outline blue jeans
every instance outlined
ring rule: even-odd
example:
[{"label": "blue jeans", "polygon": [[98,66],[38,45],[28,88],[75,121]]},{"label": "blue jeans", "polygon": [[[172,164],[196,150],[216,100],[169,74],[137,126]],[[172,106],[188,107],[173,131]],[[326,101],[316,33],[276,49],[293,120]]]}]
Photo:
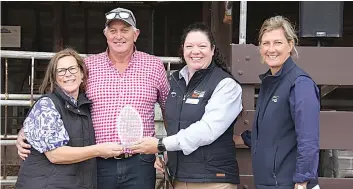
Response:
[{"label": "blue jeans", "polygon": [[97,158],[97,163],[98,189],[155,189],[156,175],[156,171],[154,167],[155,155],[135,155],[126,159],[120,159],[108,158],[110,159]]}]

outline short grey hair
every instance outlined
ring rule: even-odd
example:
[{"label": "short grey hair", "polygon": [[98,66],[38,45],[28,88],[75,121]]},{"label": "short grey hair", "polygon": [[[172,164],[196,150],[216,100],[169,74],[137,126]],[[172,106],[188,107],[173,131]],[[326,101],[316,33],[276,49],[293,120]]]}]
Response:
[{"label": "short grey hair", "polygon": [[[105,34],[108,28],[108,26],[106,26],[103,30],[104,35]],[[129,26],[133,28],[133,29],[135,33],[138,29],[135,27],[133,26]]]}]

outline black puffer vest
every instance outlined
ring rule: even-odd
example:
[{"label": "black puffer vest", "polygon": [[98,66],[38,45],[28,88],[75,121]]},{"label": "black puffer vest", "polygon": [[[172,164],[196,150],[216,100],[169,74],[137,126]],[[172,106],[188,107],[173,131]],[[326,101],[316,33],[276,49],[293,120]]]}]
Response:
[{"label": "black puffer vest", "polygon": [[[78,163],[63,165],[65,164],[54,164],[50,162],[44,153],[40,153],[32,147],[31,153],[26,160],[22,162],[17,181],[16,186],[17,189],[67,189],[97,189],[97,175],[96,158],[94,158]],[[60,88],[56,87],[53,93],[47,94],[43,96],[49,97],[54,103],[56,108],[60,114],[64,124],[65,128],[68,133],[70,139],[68,145],[74,147],[82,147],[95,144],[95,137],[90,112],[90,105],[91,103],[87,98],[84,93],[80,93],[76,106]]]},{"label": "black puffer vest", "polygon": [[[173,178],[179,181],[186,182],[207,182],[228,183],[239,184],[239,174],[238,165],[236,159],[236,149],[233,140],[233,126],[235,120],[229,127],[226,132],[209,145],[200,147],[195,151],[188,155],[184,155],[182,151],[168,152],[168,166],[171,172]],[[167,98],[166,107],[167,134],[170,136],[176,134],[179,130],[187,128],[192,124],[200,120],[205,112],[205,108],[215,89],[221,80],[228,78],[233,78],[231,75],[224,71],[213,63],[207,68],[196,72],[195,73],[187,86],[184,79],[179,77],[179,72],[174,72],[170,79],[171,88]],[[187,103],[186,100],[195,102],[193,103]]]}]

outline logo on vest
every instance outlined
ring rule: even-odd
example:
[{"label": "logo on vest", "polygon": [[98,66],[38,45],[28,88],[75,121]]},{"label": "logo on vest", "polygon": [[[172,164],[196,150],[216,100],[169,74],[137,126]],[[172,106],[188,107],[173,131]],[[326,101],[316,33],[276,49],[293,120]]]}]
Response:
[{"label": "logo on vest", "polygon": [[200,98],[204,97],[205,91],[202,91],[194,90],[191,96],[193,98]]},{"label": "logo on vest", "polygon": [[273,102],[277,103],[279,96],[273,96],[272,99]]}]

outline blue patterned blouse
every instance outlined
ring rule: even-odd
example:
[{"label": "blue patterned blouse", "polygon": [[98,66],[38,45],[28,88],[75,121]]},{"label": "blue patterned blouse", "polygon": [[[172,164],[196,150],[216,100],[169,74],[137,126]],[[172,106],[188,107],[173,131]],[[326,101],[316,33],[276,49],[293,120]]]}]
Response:
[{"label": "blue patterned blouse", "polygon": [[[51,99],[47,97],[43,97],[36,102],[27,117],[24,122],[24,133],[26,138],[28,142],[33,148],[42,153],[61,147],[65,145],[69,142],[69,136],[64,126],[61,116],[55,107],[54,103]],[[71,101],[73,101],[76,105],[76,100],[70,96]]]}]

